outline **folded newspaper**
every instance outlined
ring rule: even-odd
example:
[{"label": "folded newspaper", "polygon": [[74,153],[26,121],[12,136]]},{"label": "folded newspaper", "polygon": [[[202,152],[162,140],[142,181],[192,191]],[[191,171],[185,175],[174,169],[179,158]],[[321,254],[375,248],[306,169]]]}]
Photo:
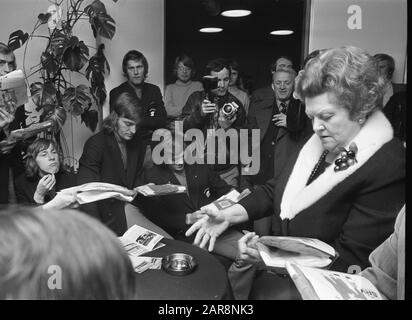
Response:
[{"label": "folded newspaper", "polygon": [[162,257],[141,257],[141,255],[155,250],[164,246],[164,244],[160,242],[163,236],[145,228],[137,225],[134,225],[126,231],[119,239],[123,246],[127,252],[131,261],[135,271],[141,273],[149,269],[160,269],[161,265]]},{"label": "folded newspaper", "polygon": [[[5,75],[0,77],[0,107],[6,108],[7,112],[14,114],[15,112],[14,106],[19,106],[28,102],[27,89],[24,74],[22,70],[15,70]],[[10,103],[12,101],[14,105]]]},{"label": "folded newspaper", "polygon": [[367,279],[359,275],[356,275],[304,266],[293,263],[287,263],[286,268],[291,278],[294,282],[299,292],[304,300],[380,300],[384,299],[376,287]]},{"label": "folded newspaper", "polygon": [[60,190],[59,193],[74,194],[79,204],[89,203],[105,199],[112,198],[128,202],[132,201],[136,195],[136,191],[125,188],[125,187],[113,184],[100,182],[92,182],[73,187]]},{"label": "folded newspaper", "polygon": [[304,266],[317,267],[321,268],[329,266],[337,257],[338,255],[334,248],[324,242],[317,239],[301,237],[273,236],[265,236],[258,238],[257,247],[263,261],[267,267],[278,269],[279,272],[285,271],[286,266],[286,262],[297,263]]},{"label": "folded newspaper", "polygon": [[151,196],[159,196],[171,194],[177,194],[186,192],[186,188],[185,186],[170,184],[159,185],[149,184],[145,184],[147,185],[140,186],[136,188],[136,191],[142,194],[142,195],[150,197]]}]

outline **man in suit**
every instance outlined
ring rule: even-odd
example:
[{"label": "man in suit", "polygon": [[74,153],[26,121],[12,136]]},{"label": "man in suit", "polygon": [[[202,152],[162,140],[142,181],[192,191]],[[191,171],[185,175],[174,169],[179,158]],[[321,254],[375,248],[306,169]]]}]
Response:
[{"label": "man in suit", "polygon": [[[13,180],[24,171],[24,163],[22,157],[22,153],[27,149],[27,144],[11,142],[13,143],[6,142],[6,139],[10,131],[26,127],[25,118],[26,120],[24,105],[16,107],[12,101],[11,103],[14,110],[14,114],[6,110],[10,109],[0,104],[0,140],[3,144],[0,144],[0,204],[5,204],[9,203],[9,185],[10,169],[13,176]],[[13,52],[5,43],[0,43],[0,76],[3,76],[15,70],[16,70],[16,60]]]},{"label": "man in suit", "polygon": [[125,54],[122,64],[123,73],[128,80],[110,91],[110,111],[112,111],[116,100],[119,95],[124,92],[127,92],[133,95],[137,99],[142,110],[142,120],[141,127],[144,133],[144,139],[148,145],[151,141],[151,135],[153,131],[166,125],[166,120],[167,116],[161,92],[158,86],[145,82],[148,74],[149,67],[146,57],[140,52],[136,50],[131,50]]},{"label": "man in suit", "polygon": [[[250,129],[260,129],[260,169],[258,174],[250,177],[251,184],[256,185],[263,184],[272,178],[277,177],[287,163],[313,133],[310,122],[305,113],[305,108],[303,103],[297,100],[292,97],[296,73],[293,69],[279,69],[273,73],[273,84],[257,90],[252,95],[250,108],[248,118],[248,125]],[[255,222],[255,230],[261,235],[270,233],[270,217]]]},{"label": "man in suit", "polygon": [[383,53],[379,53],[374,55],[378,65],[380,75],[382,76],[386,83],[384,96],[383,99],[383,107],[385,108],[391,97],[395,94],[399,92],[406,91],[406,86],[403,84],[392,83],[393,74],[395,70],[395,61],[393,57],[387,54]]}]

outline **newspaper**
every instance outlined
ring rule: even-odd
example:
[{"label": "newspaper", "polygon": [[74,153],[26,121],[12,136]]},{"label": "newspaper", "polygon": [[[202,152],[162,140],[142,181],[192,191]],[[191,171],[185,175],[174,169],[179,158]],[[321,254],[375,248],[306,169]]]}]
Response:
[{"label": "newspaper", "polygon": [[128,254],[131,261],[136,272],[141,273],[149,269],[161,269],[161,264],[162,258],[156,257],[142,257],[140,256],[148,252],[153,251],[166,245],[160,242],[163,236],[145,228],[137,225],[134,225],[126,231],[119,239]]},{"label": "newspaper", "polygon": [[333,271],[307,267],[292,263],[287,263],[286,268],[291,277],[304,300],[380,300],[384,299],[383,297],[374,285],[367,279],[359,275],[356,275]]},{"label": "newspaper", "polygon": [[137,193],[135,190],[131,190],[121,186],[113,184],[100,182],[92,182],[73,187],[60,190],[59,192],[69,194],[75,194],[76,199],[79,204],[89,203],[101,200],[110,198],[114,198],[123,201],[130,202],[133,200]]},{"label": "newspaper", "polygon": [[140,186],[136,188],[136,191],[147,197],[154,196],[158,196],[172,194],[177,194],[186,192],[186,188],[185,186],[170,184],[159,185],[149,184],[145,184],[147,185]]},{"label": "newspaper", "polygon": [[[15,70],[5,75],[0,77],[0,107],[6,108],[9,113],[14,114],[15,112],[15,107],[22,105],[28,102],[27,89],[24,74],[22,70]],[[12,101],[14,103],[9,103]]]},{"label": "newspaper", "polygon": [[327,244],[317,239],[301,237],[290,237],[268,236],[263,236],[257,241],[257,246],[260,256],[267,267],[278,268],[286,268],[286,263],[297,263],[304,266],[317,267],[322,268],[330,265],[338,255],[334,248]]}]

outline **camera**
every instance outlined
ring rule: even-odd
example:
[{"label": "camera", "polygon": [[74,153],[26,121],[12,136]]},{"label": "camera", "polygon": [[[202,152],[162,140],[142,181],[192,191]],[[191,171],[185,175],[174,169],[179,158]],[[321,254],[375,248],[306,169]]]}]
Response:
[{"label": "camera", "polygon": [[210,96],[212,92],[212,90],[215,90],[218,86],[218,78],[216,77],[211,76],[207,75],[202,78],[202,83],[204,90],[206,94],[207,99],[210,99]]},{"label": "camera", "polygon": [[234,103],[225,103],[222,108],[222,112],[224,116],[227,120],[231,120],[234,116],[236,113],[238,109],[238,106]]}]

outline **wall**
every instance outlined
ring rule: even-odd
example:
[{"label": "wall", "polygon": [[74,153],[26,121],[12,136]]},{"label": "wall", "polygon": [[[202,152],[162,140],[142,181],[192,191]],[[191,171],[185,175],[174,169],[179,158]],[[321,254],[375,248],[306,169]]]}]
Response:
[{"label": "wall", "polygon": [[[387,53],[394,57],[396,65],[393,81],[399,83],[403,83],[406,63],[407,45],[407,0],[312,0],[309,42],[309,53],[313,50],[318,49],[347,45],[353,45],[366,49],[370,54],[381,53]],[[348,12],[348,8],[353,5],[357,6],[354,11]],[[355,16],[360,13],[360,16]]]},{"label": "wall", "polygon": [[[131,49],[137,49],[144,53],[149,63],[149,76],[147,81],[158,85],[163,89],[163,68],[164,46],[163,42],[164,26],[164,15],[163,0],[118,0],[116,4],[111,0],[101,0],[105,5],[108,13],[116,22],[116,34],[112,40],[102,40],[105,44],[106,49],[105,54],[110,64],[111,72],[106,79],[106,86],[107,92],[124,81],[121,70],[121,62],[124,54]],[[36,22],[38,14],[47,11],[47,7],[51,4],[49,0],[1,0],[2,8],[0,15],[0,41],[7,43],[10,33],[20,29],[30,34]],[[81,119],[68,116],[63,131],[67,144],[67,155],[73,154],[75,159],[67,158],[68,164],[77,166],[77,161],[81,155],[84,143],[93,133],[81,123]],[[15,51],[18,68],[25,70],[26,76],[31,73],[31,68],[40,62],[40,56],[46,45],[46,39],[36,38],[29,42],[27,49],[24,67],[23,62],[24,48],[20,48]],[[89,23],[85,20],[73,33],[90,46],[96,46],[96,41],[93,37]],[[34,105],[29,102],[25,108],[31,112],[27,122],[33,122],[38,116],[34,110]],[[69,81],[79,84],[86,80],[80,76],[72,75]],[[46,24],[37,29],[36,34],[47,34],[48,30]],[[108,115],[108,98],[103,109],[103,116]],[[37,74],[28,78],[29,84],[37,80]],[[85,6],[93,0],[85,0]],[[94,54],[94,50],[90,48],[90,55]]]}]

